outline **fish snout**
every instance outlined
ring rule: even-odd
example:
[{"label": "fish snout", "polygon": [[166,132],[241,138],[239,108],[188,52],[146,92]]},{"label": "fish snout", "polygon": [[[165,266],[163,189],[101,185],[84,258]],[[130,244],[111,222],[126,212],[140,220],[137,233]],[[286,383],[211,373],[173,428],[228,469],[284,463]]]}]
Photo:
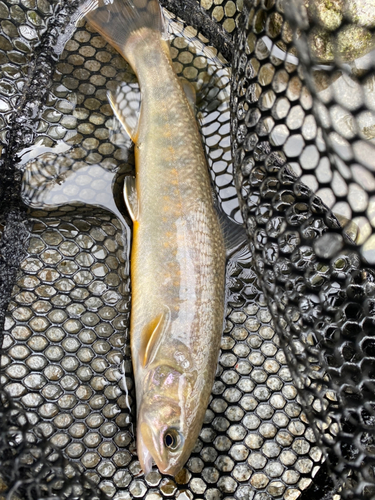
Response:
[{"label": "fish snout", "polygon": [[190,450],[186,448],[184,441],[182,436],[172,442],[174,435],[179,436],[179,434],[175,429],[165,428],[160,429],[153,427],[143,422],[139,427],[137,449],[140,462],[142,469],[146,475],[151,471],[153,462],[155,463],[161,473],[172,476],[177,475],[184,465],[190,454]]}]

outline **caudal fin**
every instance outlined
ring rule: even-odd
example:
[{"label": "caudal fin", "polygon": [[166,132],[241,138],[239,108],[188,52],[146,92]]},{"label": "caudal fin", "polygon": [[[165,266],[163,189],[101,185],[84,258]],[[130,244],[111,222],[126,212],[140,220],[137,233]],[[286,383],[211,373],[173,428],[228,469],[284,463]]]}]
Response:
[{"label": "caudal fin", "polygon": [[81,8],[83,14],[86,18],[91,26],[96,30],[117,50],[123,55],[125,46],[130,35],[134,34],[142,28],[148,28],[155,31],[163,32],[163,25],[161,11],[158,0],[88,0]]}]

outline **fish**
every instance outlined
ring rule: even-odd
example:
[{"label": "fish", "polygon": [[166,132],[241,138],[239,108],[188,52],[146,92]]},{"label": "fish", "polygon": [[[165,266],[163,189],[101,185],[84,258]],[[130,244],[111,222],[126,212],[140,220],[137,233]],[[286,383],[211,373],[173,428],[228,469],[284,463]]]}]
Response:
[{"label": "fish", "polygon": [[199,435],[209,400],[216,372],[224,321],[226,252],[222,227],[213,200],[208,168],[198,126],[191,102],[173,68],[169,45],[165,38],[160,6],[157,0],[99,0],[93,9],[87,9],[86,17],[90,25],[125,58],[137,76],[141,92],[141,107],[136,125],[124,116],[122,103],[112,94],[109,99],[116,114],[135,144],[135,177],[126,177],[124,189],[125,201],[133,222],[133,236],[131,254],[131,280],[132,296],[130,330],[130,340],[137,399],[137,453],[143,472],[148,475],[155,461],[160,472],[174,476],[181,470],[188,459]]}]

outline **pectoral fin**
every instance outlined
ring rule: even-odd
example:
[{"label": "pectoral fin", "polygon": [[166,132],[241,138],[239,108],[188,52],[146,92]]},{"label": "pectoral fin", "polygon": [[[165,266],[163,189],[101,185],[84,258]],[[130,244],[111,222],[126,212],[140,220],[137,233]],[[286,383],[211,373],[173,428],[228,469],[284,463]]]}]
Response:
[{"label": "pectoral fin", "polygon": [[168,312],[163,312],[157,316],[147,325],[145,327],[142,333],[142,346],[140,350],[140,362],[143,367],[147,365],[151,360],[153,351],[158,341],[161,337],[165,329],[169,322],[169,316]]},{"label": "pectoral fin", "polygon": [[128,210],[130,216],[133,222],[137,220],[138,216],[138,199],[136,187],[136,181],[135,177],[131,176],[125,176],[124,187],[123,193],[126,206]]}]

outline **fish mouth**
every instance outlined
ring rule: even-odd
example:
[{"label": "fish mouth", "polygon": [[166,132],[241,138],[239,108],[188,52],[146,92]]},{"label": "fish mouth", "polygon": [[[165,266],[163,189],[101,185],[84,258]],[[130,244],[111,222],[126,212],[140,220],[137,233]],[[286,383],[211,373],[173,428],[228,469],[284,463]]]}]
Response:
[{"label": "fish mouth", "polygon": [[150,466],[150,461],[152,465],[152,462],[153,459],[159,468],[159,463],[162,467],[167,466],[164,462],[160,448],[157,438],[152,431],[152,429],[148,424],[143,422],[140,426],[138,433],[138,453],[141,464],[141,466],[143,462],[145,466],[143,469],[146,474],[146,469],[149,470]]},{"label": "fish mouth", "polygon": [[162,462],[157,462],[156,464],[160,472],[160,473],[172,476],[173,477],[177,475],[181,470],[183,466],[183,464],[180,459],[181,455],[180,453],[179,456],[175,458],[170,458],[168,462],[160,461]]},{"label": "fish mouth", "polygon": [[148,424],[142,423],[139,430],[138,437],[137,435],[138,443],[137,448],[138,456],[142,469],[146,475],[151,471],[153,462],[155,462],[160,472],[167,475],[174,476],[182,469],[183,464],[181,460],[182,454],[183,454],[181,450],[175,453],[169,452],[167,457],[162,451],[162,443],[159,443],[157,436],[152,431]]},{"label": "fish mouth", "polygon": [[148,448],[145,443],[141,432],[139,432],[137,438],[138,441],[137,446],[137,450],[138,458],[140,462],[140,464],[145,476],[150,472],[151,472],[153,463],[153,458]]},{"label": "fish mouth", "polygon": [[168,466],[165,467],[159,464],[160,465],[157,464],[159,471],[162,474],[168,475],[174,477],[179,473],[182,468],[181,466],[174,467]]}]

